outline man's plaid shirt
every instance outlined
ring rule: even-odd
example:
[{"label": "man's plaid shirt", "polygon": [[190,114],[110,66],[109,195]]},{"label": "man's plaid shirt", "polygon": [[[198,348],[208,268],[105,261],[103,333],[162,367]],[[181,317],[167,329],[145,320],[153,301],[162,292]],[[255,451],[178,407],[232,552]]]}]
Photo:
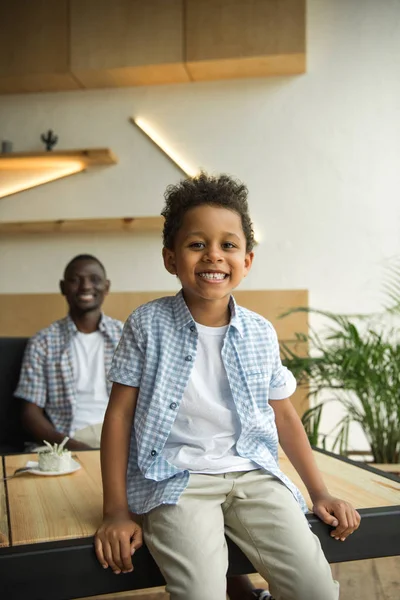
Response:
[{"label": "man's plaid shirt", "polygon": [[[127,477],[127,492],[130,509],[137,514],[146,513],[161,504],[175,504],[188,483],[190,472],[177,469],[163,457],[163,449],[175,419],[196,358],[197,342],[196,325],[180,292],[175,296],[162,298],[145,304],[133,312],[125,324],[123,334],[115,354],[109,376],[112,381],[139,389],[137,404],[131,438]],[[230,303],[231,318],[221,354],[241,424],[241,433],[236,445],[238,455],[249,459],[281,480],[292,492],[305,511],[306,505],[299,491],[278,467],[278,437],[273,410],[267,399],[283,399],[289,397],[297,387],[294,377],[281,363],[276,333],[272,325],[260,315],[238,306],[232,297]]]},{"label": "man's plaid shirt", "polygon": [[[14,395],[31,402],[43,408],[57,431],[69,435],[76,405],[76,387],[74,378],[71,348],[71,340],[77,332],[77,328],[71,318],[67,316],[39,332],[29,340],[24,356],[19,383]],[[104,336],[104,358],[105,378],[109,370],[114,352],[121,336],[123,324],[119,321],[102,314],[98,329]],[[111,385],[107,380],[108,392],[110,392]]]}]

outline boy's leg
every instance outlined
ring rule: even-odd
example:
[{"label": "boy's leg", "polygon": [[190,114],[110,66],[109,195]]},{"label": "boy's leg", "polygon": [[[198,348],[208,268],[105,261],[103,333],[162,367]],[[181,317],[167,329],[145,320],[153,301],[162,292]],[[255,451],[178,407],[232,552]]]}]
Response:
[{"label": "boy's leg", "polygon": [[227,577],[227,593],[230,600],[272,600],[267,590],[255,589],[247,575],[239,575],[237,576],[231,576]]},{"label": "boy's leg", "polygon": [[332,578],[331,571],[323,553],[318,539],[311,531],[307,521],[292,493],[277,479],[260,470],[240,474],[235,474],[235,484],[233,492],[229,495],[223,507],[225,514],[226,533],[244,552],[260,574],[269,582],[271,593],[276,600],[339,600],[339,586]]},{"label": "boy's leg", "polygon": [[232,482],[225,481],[223,477],[192,474],[188,486],[180,498],[177,505],[163,505],[154,509],[144,516],[143,527],[145,542],[159,567],[166,581],[171,600],[226,600],[226,574],[228,563],[227,549],[224,532],[224,520],[221,506],[232,487]]}]

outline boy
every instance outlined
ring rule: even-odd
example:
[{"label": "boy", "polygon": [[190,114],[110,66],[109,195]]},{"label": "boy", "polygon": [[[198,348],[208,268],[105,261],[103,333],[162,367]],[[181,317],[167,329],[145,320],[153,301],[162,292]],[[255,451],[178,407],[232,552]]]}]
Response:
[{"label": "boy", "polygon": [[243,550],[259,573],[268,580],[275,600],[337,600],[339,592],[317,538],[311,532],[303,512],[307,509],[299,491],[280,470],[277,461],[278,441],[306,484],[313,502],[313,511],[325,522],[333,526],[332,536],[342,541],[359,526],[360,516],[349,504],[330,496],[315,465],[307,437],[289,398],[296,386],[293,375],[281,365],[276,334],[270,323],[260,316],[236,305],[231,293],[252,268],[254,239],[245,186],[224,175],[216,178],[203,175],[168,188],[166,194],[163,259],[166,269],[179,278],[183,288],[177,296],[160,299],[139,307],[128,319],[110,371],[113,387],[103,427],[101,455],[104,493],[104,520],[96,535],[95,546],[100,563],[118,573],[132,571],[131,555],[141,544],[141,529],[137,515],[141,515],[145,542],[164,576],[172,600],[225,600],[227,555],[225,533]]}]

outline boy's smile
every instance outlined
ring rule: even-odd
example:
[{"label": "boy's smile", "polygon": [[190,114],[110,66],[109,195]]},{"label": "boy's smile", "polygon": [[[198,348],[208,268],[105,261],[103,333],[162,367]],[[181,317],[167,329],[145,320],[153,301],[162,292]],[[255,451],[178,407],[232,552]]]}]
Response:
[{"label": "boy's smile", "polygon": [[169,272],[177,275],[181,282],[186,302],[191,311],[205,300],[214,302],[226,309],[232,290],[237,287],[248,272],[251,266],[253,258],[253,252],[246,252],[246,240],[243,230],[240,216],[235,212],[225,208],[211,205],[202,205],[191,209],[185,214],[182,224],[177,234],[173,250],[163,248],[164,264]]}]

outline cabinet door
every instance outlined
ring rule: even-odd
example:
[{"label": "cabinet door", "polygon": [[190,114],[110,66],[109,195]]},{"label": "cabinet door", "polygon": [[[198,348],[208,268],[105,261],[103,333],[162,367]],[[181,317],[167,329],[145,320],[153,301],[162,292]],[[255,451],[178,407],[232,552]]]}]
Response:
[{"label": "cabinet door", "polygon": [[183,0],[71,0],[71,71],[85,88],[131,86],[164,83],[185,82],[189,80],[184,66],[183,53]]},{"label": "cabinet door", "polygon": [[305,0],[185,0],[186,4],[185,20],[186,24],[186,65],[192,80],[205,80],[303,73],[305,69]]},{"label": "cabinet door", "polygon": [[10,0],[0,2],[0,93],[15,93],[79,89],[79,85],[69,72],[69,53],[68,0]]}]

